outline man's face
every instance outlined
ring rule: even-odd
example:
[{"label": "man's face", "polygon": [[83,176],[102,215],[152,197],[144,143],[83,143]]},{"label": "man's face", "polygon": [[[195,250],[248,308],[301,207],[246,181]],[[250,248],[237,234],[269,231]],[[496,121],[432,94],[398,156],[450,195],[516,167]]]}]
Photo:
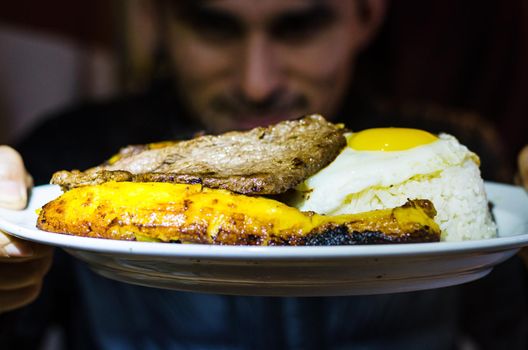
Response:
[{"label": "man's face", "polygon": [[197,118],[212,132],[220,132],[231,129],[244,129],[275,123],[281,120],[297,118],[308,113],[320,113],[331,118],[339,107],[350,79],[356,56],[366,40],[364,23],[358,12],[359,8],[354,0],[172,0],[169,27],[170,51],[179,91],[192,114]]}]

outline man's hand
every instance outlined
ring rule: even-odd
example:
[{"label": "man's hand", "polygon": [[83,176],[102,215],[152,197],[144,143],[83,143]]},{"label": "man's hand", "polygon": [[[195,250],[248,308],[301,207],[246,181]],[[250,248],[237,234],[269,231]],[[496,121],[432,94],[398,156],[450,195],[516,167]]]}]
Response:
[{"label": "man's hand", "polygon": [[28,188],[32,186],[32,179],[26,172],[21,156],[13,149],[7,146],[0,146],[0,206],[5,208],[14,209],[23,209],[26,205]]},{"label": "man's hand", "polygon": [[39,294],[44,276],[50,268],[52,259],[52,248],[47,246],[40,245],[25,241],[20,240],[0,232],[0,313],[21,307],[33,301]]},{"label": "man's hand", "polygon": [[[15,309],[25,305],[34,300],[39,294],[43,278],[50,267],[52,259],[52,248],[22,240],[0,232],[0,313]],[[0,206],[12,209],[22,209],[26,206],[28,189],[32,184],[31,177],[27,174],[20,156],[16,151],[6,146],[0,146]]]},{"label": "man's hand", "polygon": [[519,176],[519,180],[522,186],[523,185],[528,191],[528,145],[523,148],[523,149],[519,154],[518,158]]},{"label": "man's hand", "polygon": [[[519,170],[518,177],[516,180],[520,185],[524,186],[524,188],[528,190],[528,145],[523,148],[523,150],[519,153],[518,160],[518,166]],[[526,267],[528,268],[528,246],[520,250],[519,255],[523,260]]]}]

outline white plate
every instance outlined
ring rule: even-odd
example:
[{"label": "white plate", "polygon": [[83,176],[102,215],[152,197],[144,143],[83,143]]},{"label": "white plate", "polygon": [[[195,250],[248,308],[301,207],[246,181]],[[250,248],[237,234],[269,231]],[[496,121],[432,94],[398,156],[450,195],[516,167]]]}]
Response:
[{"label": "white plate", "polygon": [[141,285],[181,290],[227,294],[293,296],[313,296],[375,294],[427,289],[458,284],[474,280],[488,274],[494,266],[515,254],[520,247],[528,245],[528,195],[522,188],[494,183],[485,183],[489,198],[495,205],[494,212],[499,228],[499,238],[472,241],[390,245],[316,247],[268,247],[220,246],[118,241],[71,236],[40,231],[35,226],[37,216],[35,210],[61,193],[56,186],[41,186],[34,189],[27,209],[23,211],[0,210],[0,229],[21,238],[63,248],[76,257],[87,262],[97,272],[104,276],[121,281]]}]

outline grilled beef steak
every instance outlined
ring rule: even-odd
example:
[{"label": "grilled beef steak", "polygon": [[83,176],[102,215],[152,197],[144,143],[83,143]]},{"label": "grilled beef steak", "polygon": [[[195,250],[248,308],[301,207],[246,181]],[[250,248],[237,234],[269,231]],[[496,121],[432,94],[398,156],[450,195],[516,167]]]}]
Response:
[{"label": "grilled beef steak", "polygon": [[331,162],[346,144],[343,126],[330,123],[318,115],[311,115],[298,120],[282,122],[269,127],[260,127],[244,132],[229,132],[218,136],[206,135],[186,141],[157,143],[143,146],[130,146],[123,149],[106,163],[83,172],[79,171],[61,171],[54,174],[51,183],[59,185],[65,190],[80,186],[105,183],[111,181],[194,183],[199,183],[211,188],[221,188],[244,194],[280,194],[290,189]]}]

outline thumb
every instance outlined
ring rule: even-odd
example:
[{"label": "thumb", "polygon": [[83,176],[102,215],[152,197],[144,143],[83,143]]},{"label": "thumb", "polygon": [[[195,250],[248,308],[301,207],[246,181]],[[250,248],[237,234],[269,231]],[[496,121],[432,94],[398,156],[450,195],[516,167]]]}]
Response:
[{"label": "thumb", "polygon": [[528,188],[528,145],[523,148],[518,157],[519,174],[521,179],[522,184],[527,190]]},{"label": "thumb", "polygon": [[13,149],[7,146],[0,146],[0,207],[3,207],[11,209],[21,209],[25,207],[27,202],[27,188],[30,184],[29,177],[26,172],[21,156]]}]

